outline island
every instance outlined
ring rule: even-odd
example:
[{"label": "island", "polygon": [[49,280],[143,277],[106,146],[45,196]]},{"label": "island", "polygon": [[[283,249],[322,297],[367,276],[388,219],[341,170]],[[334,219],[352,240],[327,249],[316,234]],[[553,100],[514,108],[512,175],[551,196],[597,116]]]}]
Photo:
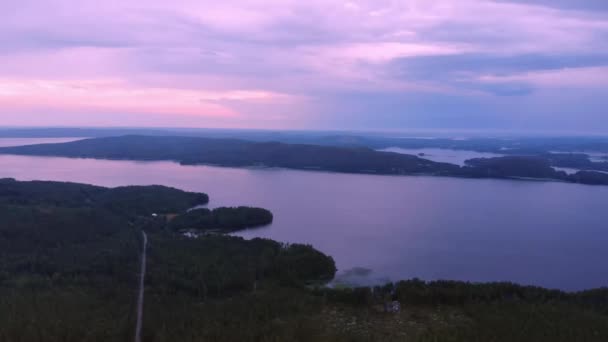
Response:
[{"label": "island", "polygon": [[550,155],[513,155],[491,158],[471,159],[462,167],[454,164],[435,162],[417,156],[388,152],[377,151],[367,147],[290,144],[278,142],[257,142],[235,139],[194,137],[186,136],[150,136],[128,135],[128,136],[93,138],[64,143],[32,145],[0,148],[0,154],[7,154],[85,158],[152,161],[159,160],[169,160],[189,165],[202,164],[235,167],[277,167],[304,170],[367,174],[400,175],[424,175],[475,178],[496,178],[548,180],[595,185],[608,185],[608,174],[597,171],[586,171],[571,175],[556,170],[552,167],[565,164],[555,162]]},{"label": "island", "polygon": [[[161,186],[134,186],[111,188],[72,183],[0,179],[0,341],[132,341],[140,264],[142,256],[142,231],[147,235],[147,274],[144,285],[143,341],[401,341],[406,337],[412,341],[605,341],[608,337],[608,289],[592,289],[580,292],[567,292],[507,283],[473,283],[450,281],[405,280],[374,287],[345,287],[327,284],[336,274],[335,261],[310,245],[283,243],[259,238],[247,240],[225,233],[272,222],[272,213],[262,208],[241,207],[210,209],[199,208],[210,200],[207,195]],[[183,226],[216,233],[187,238],[178,232]]]},{"label": "island", "polygon": [[592,185],[608,185],[608,173],[596,171],[579,171],[573,174],[567,174],[566,172],[555,169],[553,164],[549,158],[538,156],[503,156],[505,157],[483,158],[479,158],[471,159],[466,161],[466,166],[462,168],[462,176],[466,177],[487,178],[504,178],[517,179],[540,180],[549,180]]},{"label": "island", "polygon": [[227,233],[248,228],[264,226],[272,223],[273,219],[272,213],[268,210],[262,208],[258,208],[239,206],[241,207],[222,207],[213,209],[201,208],[194,209],[170,219],[169,228],[175,231],[206,231]]}]

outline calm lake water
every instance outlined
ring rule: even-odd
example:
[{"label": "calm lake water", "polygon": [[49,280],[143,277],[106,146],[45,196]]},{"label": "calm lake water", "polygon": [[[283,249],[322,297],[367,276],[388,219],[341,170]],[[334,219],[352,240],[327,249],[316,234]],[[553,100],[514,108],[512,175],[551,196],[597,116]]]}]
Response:
[{"label": "calm lake water", "polygon": [[504,280],[570,290],[608,286],[608,211],[606,205],[608,198],[608,187],[576,185],[561,183],[491,180],[473,180],[453,178],[357,175],[272,169],[240,169],[203,166],[183,166],[170,162],[139,162],[0,155],[0,177],[11,177],[21,180],[37,179],[80,182],[109,186],[136,184],[162,184],[192,191],[207,192],[211,198],[210,206],[254,205],[271,209],[275,216],[275,222],[270,226],[241,233],[244,237],[266,237],[286,242],[309,243],[334,257],[342,275],[337,278],[347,282],[370,282],[408,278],[492,281]]},{"label": "calm lake water", "polygon": [[459,150],[435,148],[422,148],[414,149],[394,147],[382,149],[379,151],[393,152],[419,156],[422,158],[438,162],[444,162],[464,166],[466,160],[476,158],[487,158],[500,157],[505,155],[495,153],[471,151],[469,150]]},{"label": "calm lake water", "polygon": [[66,138],[0,138],[0,147],[15,146],[29,145],[33,144],[54,143],[61,143],[74,141],[83,139],[85,138],[71,137]]}]

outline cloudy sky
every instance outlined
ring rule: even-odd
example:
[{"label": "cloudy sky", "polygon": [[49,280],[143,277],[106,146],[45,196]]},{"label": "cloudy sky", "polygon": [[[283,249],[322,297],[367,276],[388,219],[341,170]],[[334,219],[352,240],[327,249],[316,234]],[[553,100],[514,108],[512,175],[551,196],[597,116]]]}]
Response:
[{"label": "cloudy sky", "polygon": [[380,0],[344,1],[320,0],[171,0],[5,0],[0,3],[0,126],[50,125],[55,126],[146,126],[395,130],[423,129],[608,132],[608,0]]}]

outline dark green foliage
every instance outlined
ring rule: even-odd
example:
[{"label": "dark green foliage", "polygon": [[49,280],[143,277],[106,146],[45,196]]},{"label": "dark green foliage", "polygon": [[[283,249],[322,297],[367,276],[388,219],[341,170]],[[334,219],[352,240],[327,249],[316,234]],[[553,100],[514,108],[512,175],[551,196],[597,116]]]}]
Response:
[{"label": "dark green foliage", "polygon": [[[59,194],[62,186],[43,183],[44,188],[53,188],[60,191],[51,197],[34,196],[24,201],[23,192],[17,194],[18,200],[8,198],[5,191],[2,199],[11,203],[40,203],[35,205],[0,204],[0,341],[111,341],[126,340],[131,334],[133,301],[132,284],[136,282],[137,257],[139,253],[138,233],[130,226],[127,219],[103,208],[86,206],[76,207],[77,203],[67,196],[64,201]],[[64,184],[68,194],[76,194],[70,191],[76,185]],[[66,207],[56,206],[60,203],[66,203]],[[22,183],[26,188],[33,185]]]},{"label": "dark green foliage", "polygon": [[130,249],[137,249],[137,245],[127,221],[103,209],[81,208],[37,207],[0,206],[0,253],[5,256],[0,259],[0,269],[13,275],[22,274],[35,274],[51,277],[81,275],[85,273],[97,275],[102,274],[113,274],[131,260],[136,253],[130,252]]},{"label": "dark green foliage", "polygon": [[211,341],[234,342],[261,341],[336,341],[326,335],[327,328],[321,314],[325,305],[322,298],[313,296],[303,289],[280,286],[265,286],[254,292],[237,294],[228,298],[210,298],[205,301],[199,301],[195,298],[180,294],[165,296],[153,292],[147,293],[144,330],[144,340],[158,342],[189,341]]},{"label": "dark green foliage", "polygon": [[[148,197],[151,191],[165,200],[183,202],[176,209],[183,210],[196,195],[181,195],[177,190],[154,188],[129,188],[108,195],[109,189],[66,183],[2,181],[0,185],[0,342],[47,341],[51,342],[132,341],[138,265],[141,245],[139,229],[147,229],[149,238],[148,265],[144,311],[144,341],[340,341],[524,341],[537,342],[608,341],[608,288],[572,293],[506,283],[473,284],[464,282],[411,280],[372,288],[334,289],[316,286],[332,278],[336,270],[332,259],[307,245],[287,245],[264,239],[247,240],[223,235],[211,235],[195,239],[182,238],[167,228],[165,217],[151,217],[148,213],[165,202],[155,196]],[[400,300],[403,310],[395,315],[382,312],[382,305],[389,300]],[[128,207],[144,215],[127,214]],[[35,190],[36,184],[50,193]],[[149,203],[139,207],[134,201]],[[225,215],[239,211],[227,210]],[[226,222],[241,222],[240,218]]]},{"label": "dark green foliage", "polygon": [[[163,187],[129,187],[112,189],[67,183],[37,182],[19,182],[3,179],[0,183],[0,341],[131,341],[133,336],[133,313],[141,244],[139,228],[150,229],[149,270],[146,284],[149,307],[156,308],[159,300],[166,304],[162,311],[173,318],[150,326],[146,336],[160,336],[165,331],[180,332],[192,337],[197,331],[179,330],[184,324],[174,318],[179,317],[186,322],[194,318],[192,314],[199,311],[198,301],[210,300],[203,310],[223,314],[224,301],[235,295],[250,303],[241,313],[244,322],[232,321],[234,325],[244,324],[251,329],[246,336],[239,329],[233,332],[233,338],[259,335],[278,336],[271,328],[270,320],[285,313],[296,317],[290,308],[310,310],[308,302],[319,302],[314,297],[300,298],[304,285],[330,280],[335,272],[334,260],[307,246],[282,244],[270,240],[256,239],[249,241],[239,238],[219,235],[198,239],[186,239],[165,229],[166,222],[163,217],[150,217],[150,211],[183,211],[207,196],[186,193]],[[268,217],[269,212],[260,209],[242,208],[221,208],[218,221],[227,227]],[[203,327],[216,326],[205,335],[220,338],[223,330],[209,320]],[[157,312],[150,311],[143,316],[156,323]],[[254,306],[261,310],[254,320],[249,310]],[[287,293],[277,302],[274,293]],[[284,328],[282,334],[293,335],[292,329]],[[196,305],[187,311],[182,308]],[[181,301],[181,307],[174,306]]]},{"label": "dark green foliage", "polygon": [[579,169],[585,170],[608,171],[608,160],[604,161],[591,161],[588,154],[580,153],[547,153],[542,155],[544,157],[550,160],[551,164],[555,166]]},{"label": "dark green foliage", "polygon": [[0,182],[0,341],[127,341],[132,339],[134,293],[140,248],[140,234],[133,222],[148,221],[129,212],[147,214],[152,210],[167,208],[183,211],[205,199],[206,195],[185,193],[178,190],[160,187],[132,187],[112,189],[80,184],[51,182],[20,182],[4,178]]},{"label": "dark green foliage", "polygon": [[494,304],[480,304],[468,305],[460,309],[463,315],[468,318],[469,322],[454,326],[431,327],[422,333],[418,341],[472,342],[484,342],[488,341],[505,342],[535,342],[539,341],[556,342],[585,341],[608,341],[608,317],[568,305],[560,304],[546,304],[542,305],[512,302],[506,303],[502,302]]},{"label": "dark green foliage", "polygon": [[212,215],[219,227],[223,228],[240,229],[271,224],[273,220],[273,216],[271,212],[265,209],[239,206],[231,208],[225,207],[217,208],[212,211]]},{"label": "dark green foliage", "polygon": [[190,229],[205,230],[216,230],[224,232],[228,232],[252,227],[256,227],[270,224],[273,220],[273,216],[271,212],[265,209],[240,206],[241,207],[222,207],[211,210],[204,208],[191,210],[174,218],[170,221],[169,226],[172,230]]},{"label": "dark green foliage", "polygon": [[[147,160],[171,160],[186,164],[208,164],[224,166],[260,166],[353,173],[392,174],[396,175],[417,174],[478,178],[537,178],[589,184],[608,184],[607,178],[594,174],[583,174],[573,177],[553,169],[552,166],[574,166],[597,170],[608,170],[608,162],[591,162],[585,154],[560,154],[550,153],[539,147],[532,141],[527,141],[529,147],[504,150],[498,144],[510,145],[507,141],[479,140],[464,142],[456,142],[450,139],[440,139],[425,141],[410,139],[395,140],[393,146],[420,147],[437,144],[445,148],[469,149],[510,154],[506,157],[472,159],[467,161],[468,167],[430,161],[416,156],[374,150],[369,147],[381,147],[383,143],[376,143],[369,139],[328,137],[333,143],[317,145],[274,142],[256,142],[234,139],[219,139],[183,136],[130,136],[96,138],[57,144],[46,144],[0,148],[0,153],[114,159]],[[538,146],[547,147],[544,143]]]},{"label": "dark green foliage", "polygon": [[574,182],[592,185],[608,185],[608,173],[604,173],[591,171],[580,171],[576,173],[568,176],[568,179]]},{"label": "dark green foliage", "polygon": [[117,212],[122,212],[128,215],[150,215],[154,213],[160,214],[179,213],[196,205],[209,203],[207,194],[187,192],[164,186],[128,186],[111,189],[97,197],[96,200],[99,204],[110,210]]},{"label": "dark green foliage", "polygon": [[479,158],[467,160],[468,168],[465,168],[465,173],[476,176],[483,177],[494,177],[498,178],[507,177],[520,177],[543,178],[549,178],[558,179],[563,176],[552,168],[550,162],[546,159],[540,157],[518,156],[506,156],[508,157],[486,158]]},{"label": "dark green foliage", "polygon": [[245,291],[252,291],[258,286],[263,286],[268,282],[296,286],[327,281],[332,279],[336,270],[333,259],[315,250],[311,246],[297,245],[284,245],[274,241],[265,239],[245,240],[241,238],[218,235],[195,239],[168,237],[168,234],[162,233],[150,236],[150,264],[148,284],[164,294],[186,293],[204,299],[211,296],[218,297]]},{"label": "dark green foliage", "polygon": [[[384,340],[389,341],[401,341],[404,333],[413,341],[451,341],[455,342],[516,341],[608,341],[608,288],[572,293],[507,283],[472,283],[452,281],[437,281],[427,282],[414,279],[372,288],[318,289],[313,292],[329,302],[344,304],[351,308],[347,313],[346,321],[363,320],[358,324],[366,327],[359,329],[353,328],[347,323],[345,329],[352,339],[364,341]],[[376,307],[380,313],[384,302],[397,300],[401,303],[402,313],[379,316],[369,312],[369,308]]]},{"label": "dark green foliage", "polygon": [[107,189],[91,185],[79,184],[63,182],[50,182],[42,181],[18,182],[13,179],[0,179],[0,204],[31,205],[50,205],[66,207],[80,207],[89,205],[93,203],[93,198],[108,190]]},{"label": "dark green foliage", "polygon": [[496,283],[476,284],[452,281],[442,281],[424,282],[419,280],[399,281],[395,287],[395,298],[405,304],[426,305],[463,305],[467,303],[492,303],[504,301],[522,301],[528,303],[537,303],[541,304],[554,301],[558,302],[567,299],[568,295],[561,291],[529,286],[522,286],[510,283]]},{"label": "dark green foliage", "polygon": [[510,302],[540,305],[547,304],[569,304],[581,309],[586,309],[608,314],[608,288],[603,288],[577,292],[567,292],[532,286],[524,286],[507,282],[483,283],[475,283],[441,280],[428,282],[417,279],[412,279],[370,288],[320,289],[316,289],[317,293],[325,296],[333,296],[337,301],[355,305],[390,300],[397,300],[406,307],[411,306],[463,306],[475,304],[492,304]]},{"label": "dark green foliage", "polygon": [[149,215],[153,213],[179,213],[200,204],[207,204],[208,198],[207,194],[187,192],[164,186],[131,186],[112,188],[107,188],[83,184],[41,181],[19,182],[12,179],[0,179],[0,204],[31,205],[59,206],[64,207],[90,207],[103,208],[116,213],[121,213],[128,216]]},{"label": "dark green foliage", "polygon": [[279,275],[281,279],[297,284],[302,282],[311,283],[324,283],[334,278],[336,272],[336,268],[333,259],[316,250],[311,245],[292,244],[284,246],[281,250],[276,261],[276,271]]},{"label": "dark green foliage", "polygon": [[134,294],[130,288],[109,278],[97,277],[94,284],[82,283],[58,284],[49,279],[19,278],[19,285],[0,285],[0,341],[5,342],[17,341],[22,342],[38,341],[59,342],[127,341],[132,341]]},{"label": "dark green foliage", "polygon": [[380,302],[389,298],[383,293],[377,293],[374,297],[373,289],[369,287],[348,287],[346,288],[317,288],[312,292],[317,295],[322,296],[331,302],[332,302],[350,305],[357,307],[367,306],[372,304],[376,301]]},{"label": "dark green foliage", "polygon": [[191,137],[143,136],[114,137],[91,139],[59,144],[46,144],[15,147],[0,148],[0,153],[32,155],[45,155],[110,159],[155,160],[172,160],[187,164],[210,164],[226,166],[260,166],[323,170],[341,172],[393,174],[430,173],[437,174],[446,174],[459,170],[458,166],[445,163],[438,163],[408,155],[375,151],[369,148],[357,147],[341,147],[267,142],[261,143],[232,139],[215,139]]}]

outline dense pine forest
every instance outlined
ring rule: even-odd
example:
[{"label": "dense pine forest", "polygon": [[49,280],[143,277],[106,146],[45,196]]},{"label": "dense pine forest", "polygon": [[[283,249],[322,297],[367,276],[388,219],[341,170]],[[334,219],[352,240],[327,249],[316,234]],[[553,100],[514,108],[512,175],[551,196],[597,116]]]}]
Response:
[{"label": "dense pine forest", "polygon": [[[495,341],[608,341],[608,288],[574,293],[503,283],[474,284],[461,282],[408,280],[376,287],[346,288],[325,286],[337,273],[333,259],[307,245],[281,243],[265,239],[246,240],[221,233],[272,222],[272,213],[260,208],[189,209],[208,202],[206,195],[159,186],[108,188],[80,184],[49,182],[21,182],[4,178],[0,183],[0,341],[133,341],[136,294],[142,229],[148,233],[148,271],[145,286],[143,341]],[[184,229],[197,229],[207,233],[195,238],[185,237],[179,232]],[[400,302],[400,312],[386,312],[386,303]]]},{"label": "dense pine forest", "polygon": [[211,210],[206,208],[197,208],[175,217],[169,222],[168,226],[174,230],[193,229],[201,231],[207,231],[212,230],[226,232],[267,225],[273,222],[273,216],[271,212],[262,208],[241,207],[232,208],[222,207]]}]

